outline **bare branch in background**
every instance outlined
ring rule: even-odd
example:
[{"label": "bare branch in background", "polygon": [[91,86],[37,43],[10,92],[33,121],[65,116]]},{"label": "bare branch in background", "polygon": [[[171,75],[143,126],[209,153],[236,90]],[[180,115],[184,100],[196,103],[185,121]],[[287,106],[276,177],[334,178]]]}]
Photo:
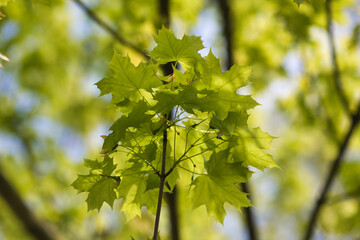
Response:
[{"label": "bare branch in background", "polygon": [[13,212],[26,229],[35,239],[42,240],[55,240],[54,234],[50,232],[45,225],[38,221],[32,212],[31,212],[15,189],[0,171],[0,194]]},{"label": "bare branch in background", "polygon": [[225,38],[226,44],[227,64],[226,68],[228,69],[234,64],[233,47],[233,46],[232,42],[233,38],[232,19],[231,18],[230,8],[229,1],[227,0],[218,0],[218,5],[219,5],[223,21],[223,34]]},{"label": "bare branch in background", "polygon": [[329,190],[334,180],[343,160],[344,155],[346,151],[350,140],[353,133],[359,122],[360,118],[360,101],[358,104],[358,108],[354,114],[351,112],[348,100],[347,99],[343,90],[341,79],[341,75],[338,64],[337,57],[337,52],[335,47],[332,21],[332,17],[331,0],[327,0],[325,3],[325,7],[327,27],[330,50],[331,54],[332,66],[333,78],[335,87],[340,100],[343,107],[346,112],[351,119],[351,124],[343,140],[339,144],[338,151],[337,155],[333,161],[326,178],[323,187],[317,200],[311,212],[307,228],[305,229],[304,240],[307,240],[311,238],[314,231],[319,214],[322,207],[326,201],[326,197]]},{"label": "bare branch in background", "polygon": [[[223,34],[225,38],[226,42],[227,64],[226,68],[228,69],[234,64],[233,43],[232,45],[233,33],[232,25],[233,20],[231,19],[230,6],[228,0],[218,0],[218,4],[220,8],[223,21]],[[256,224],[255,217],[253,212],[253,208],[248,207],[244,209],[245,217],[244,215],[246,225],[248,230],[250,239],[253,240],[258,240],[258,232]],[[241,187],[244,192],[251,194],[249,184],[247,183],[241,183]]]},{"label": "bare branch in background", "polygon": [[308,225],[306,229],[305,235],[303,239],[306,240],[310,239],[312,235],[316,225],[317,219],[321,209],[325,202],[327,194],[333,182],[342,162],[344,155],[349,143],[350,139],[359,123],[360,119],[360,101],[356,113],[352,117],[351,124],[346,134],[344,139],[339,147],[338,153],[332,164],[323,187],[320,195],[314,206],[309,219]]},{"label": "bare branch in background", "polygon": [[326,0],[324,4],[325,4],[326,21],[327,27],[328,37],[331,56],[332,66],[332,72],[334,84],[340,101],[344,109],[349,116],[351,116],[351,112],[348,100],[347,100],[343,87],[341,79],[341,76],[337,59],[337,53],[334,40],[334,34],[333,30],[332,17],[331,0]]},{"label": "bare branch in background", "polygon": [[105,22],[93,11],[89,8],[80,0],[73,0],[88,16],[90,18],[105,30],[109,33],[112,37],[123,45],[128,47],[132,49],[141,55],[146,59],[150,59],[146,52],[126,39],[118,33],[115,29],[110,26]]}]

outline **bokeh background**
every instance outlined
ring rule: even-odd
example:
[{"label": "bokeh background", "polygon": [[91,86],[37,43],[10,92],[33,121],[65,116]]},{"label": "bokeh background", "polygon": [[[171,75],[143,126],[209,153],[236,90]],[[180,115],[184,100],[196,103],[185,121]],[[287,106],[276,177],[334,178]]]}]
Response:
[{"label": "bokeh background", "polygon": [[[252,66],[251,85],[238,91],[252,95],[261,104],[252,111],[248,125],[261,128],[275,136],[272,153],[281,170],[273,169],[255,173],[249,182],[254,206],[253,211],[258,239],[300,239],[304,236],[310,216],[330,169],[340,150],[344,150],[334,181],[321,208],[313,239],[360,239],[360,129],[356,129],[357,122],[353,120],[360,100],[360,2],[356,0],[306,0],[299,6],[291,0],[254,0],[250,1],[222,0],[170,0],[169,5],[169,23],[176,36],[191,34],[201,37],[206,47],[200,54],[206,55],[211,48],[225,70],[233,63]],[[143,211],[143,216],[128,222],[120,211],[121,200],[116,202],[113,209],[106,205],[99,213],[95,211],[87,212],[86,194],[78,194],[70,185],[79,173],[85,173],[83,157],[95,159],[99,154],[103,142],[100,135],[107,134],[111,124],[120,114],[108,106],[109,96],[98,98],[99,90],[93,85],[108,73],[108,64],[114,50],[130,56],[134,64],[146,60],[136,50],[118,41],[105,29],[94,21],[75,0],[16,0],[12,1],[0,0],[0,64],[0,155],[1,196],[0,201],[0,239],[37,239],[24,225],[25,215],[30,213],[36,223],[49,231],[54,239],[130,239],[130,234],[139,240],[151,236],[154,217]],[[154,48],[153,36],[166,21],[160,7],[162,1],[154,0],[86,0],[84,4],[120,35],[145,52]],[[181,240],[198,239],[250,239],[244,215],[228,205],[224,226],[207,217],[205,206],[192,210],[185,191],[180,191],[178,208]],[[4,180],[10,185],[29,212],[19,211],[15,213],[12,205],[5,201],[9,196],[8,188],[4,190]],[[168,211],[165,207],[160,226],[162,239],[171,239]],[[351,126],[355,127],[347,144],[342,144]]]}]

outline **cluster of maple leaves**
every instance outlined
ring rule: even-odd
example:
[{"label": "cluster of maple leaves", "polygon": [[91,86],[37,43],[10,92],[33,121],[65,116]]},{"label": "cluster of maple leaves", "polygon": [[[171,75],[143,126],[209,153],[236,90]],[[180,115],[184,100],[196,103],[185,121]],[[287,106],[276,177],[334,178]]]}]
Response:
[{"label": "cluster of maple leaves", "polygon": [[[102,94],[112,94],[112,103],[124,114],[110,127],[111,133],[105,137],[102,152],[105,155],[97,160],[85,160],[85,166],[91,170],[88,175],[79,175],[72,185],[80,192],[88,192],[88,210],[100,209],[105,201],[111,206],[116,199],[124,198],[122,208],[128,220],[141,214],[141,207],[145,205],[150,212],[155,213],[160,182],[160,174],[163,152],[163,132],[165,128],[168,136],[166,156],[166,190],[171,192],[176,183],[190,188],[190,196],[194,208],[205,205],[209,214],[215,217],[216,221],[223,222],[226,213],[224,207],[225,201],[238,208],[251,205],[245,193],[240,190],[237,184],[248,181],[252,173],[249,165],[261,170],[277,166],[267,151],[273,138],[259,128],[249,129],[247,122],[249,116],[248,111],[258,104],[250,95],[240,95],[236,93],[238,89],[249,84],[248,79],[251,68],[235,65],[227,72],[222,72],[219,61],[211,52],[204,58],[197,52],[204,47],[200,38],[186,35],[181,39],[177,39],[170,29],[162,28],[154,38],[157,45],[150,53],[150,61],[134,66],[128,57],[123,57],[116,51],[109,65],[113,74],[96,83]],[[173,75],[164,77],[160,71],[161,65],[173,62]],[[171,112],[173,116],[166,117]]]}]

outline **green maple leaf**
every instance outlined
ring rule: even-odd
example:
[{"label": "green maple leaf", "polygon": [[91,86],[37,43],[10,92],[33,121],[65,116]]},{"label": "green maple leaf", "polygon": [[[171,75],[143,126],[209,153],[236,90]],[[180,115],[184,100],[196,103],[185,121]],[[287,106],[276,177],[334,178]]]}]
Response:
[{"label": "green maple leaf", "polygon": [[202,101],[198,97],[199,91],[194,88],[195,87],[185,85],[180,88],[176,90],[165,89],[157,91],[154,98],[157,102],[153,109],[158,112],[164,113],[168,112],[178,105],[182,107],[189,113],[194,113],[193,110],[194,108],[199,109],[199,105],[203,105]]},{"label": "green maple leaf", "polygon": [[158,35],[154,36],[154,40],[158,45],[150,52],[150,56],[156,60],[161,64],[165,64],[169,62],[179,62],[183,68],[187,71],[192,71],[197,60],[201,58],[200,54],[198,54],[198,51],[204,48],[200,37],[190,36],[184,35],[182,39],[177,39],[174,35],[172,30],[164,28],[160,29]]},{"label": "green maple leaf", "polygon": [[160,180],[159,176],[158,176],[155,174],[149,174],[149,175],[146,182],[146,187],[145,191],[151,190],[154,189],[159,188],[160,184]]},{"label": "green maple leaf", "polygon": [[87,175],[78,175],[78,178],[71,185],[80,192],[88,192],[89,194],[86,200],[88,207],[88,211],[95,209],[101,210],[100,209],[105,201],[107,203],[112,207],[113,203],[116,198],[116,194],[114,190],[120,182],[120,178],[110,176],[117,166],[113,164],[113,159],[107,156],[105,156],[104,160],[100,162],[96,160],[94,161],[85,159],[85,166],[90,169],[90,173]]},{"label": "green maple leaf", "polygon": [[125,138],[126,131],[130,127],[140,127],[141,124],[150,122],[152,115],[145,114],[149,108],[147,104],[142,100],[133,107],[132,112],[130,112],[128,116],[123,115],[112,125],[110,129],[112,132],[105,138],[104,143],[102,149],[102,153],[107,153],[113,150],[117,145],[119,141]]},{"label": "green maple leaf", "polygon": [[210,161],[206,164],[206,168],[209,174],[198,176],[192,184],[194,186],[192,194],[193,205],[194,209],[205,204],[208,214],[214,217],[218,221],[222,223],[226,214],[224,207],[225,202],[229,203],[235,207],[238,208],[251,206],[250,202],[245,193],[241,192],[235,184],[242,182],[246,182],[251,175],[250,171],[239,163],[228,163],[227,161],[228,151],[222,151],[220,152],[214,152],[211,157]]},{"label": "green maple leaf", "polygon": [[241,128],[247,128],[247,122],[249,115],[246,111],[247,110],[240,110],[236,111],[232,111],[228,112],[228,116],[223,120],[216,116],[213,116],[209,125],[213,128],[220,130],[221,134],[226,134],[224,135],[232,136],[237,133],[238,129]]},{"label": "green maple leaf", "polygon": [[262,131],[260,128],[249,129],[247,125],[247,120],[249,115],[244,111],[237,111],[235,112],[229,112],[227,118],[223,120],[216,116],[211,119],[210,125],[214,128],[218,129],[222,135],[228,136],[232,144],[233,149],[234,147],[233,156],[234,160],[238,162],[242,162],[244,166],[250,165],[259,169],[263,171],[265,167],[266,168],[279,167],[274,161],[272,156],[264,151],[264,149],[269,149],[271,148],[270,144],[274,138],[267,133]]},{"label": "green maple leaf", "polygon": [[146,205],[149,211],[155,213],[157,204],[158,186],[151,189],[146,189],[147,185],[147,177],[143,174],[139,173],[135,171],[130,170],[126,172],[126,175],[122,179],[119,186],[116,190],[119,198],[125,198],[122,206],[122,210],[126,216],[126,220],[129,221],[135,217],[141,215],[141,207]]},{"label": "green maple leaf", "polygon": [[209,160],[206,164],[206,168],[209,176],[217,179],[222,182],[226,182],[230,184],[236,183],[247,182],[253,173],[247,168],[236,162],[228,162],[230,154],[229,153],[229,149],[225,150],[222,150],[218,152],[213,152]]},{"label": "green maple leaf", "polygon": [[233,155],[235,161],[242,162],[246,166],[250,165],[263,171],[266,168],[271,168],[275,167],[279,168],[279,166],[274,162],[273,157],[269,154],[263,151],[263,149],[270,149],[270,144],[273,138],[273,137],[268,134],[264,132],[259,128],[253,129],[241,129],[239,135],[238,139],[237,144],[234,148]]},{"label": "green maple leaf", "polygon": [[112,101],[116,103],[122,101],[126,98],[136,102],[143,98],[142,90],[151,91],[151,89],[159,86],[162,84],[155,74],[157,70],[156,65],[151,62],[145,63],[141,63],[136,67],[132,64],[129,57],[122,57],[119,53],[115,52],[112,60],[109,65],[113,72],[112,77],[104,78],[96,84],[101,92],[100,96],[111,93],[113,98]]},{"label": "green maple leaf", "polygon": [[[196,171],[202,171],[204,168],[204,155],[208,156],[212,151],[217,148],[217,144],[223,141],[216,139],[216,133],[209,133],[205,132],[208,128],[207,124],[203,124],[207,126],[200,126],[196,125],[193,121],[190,120],[182,123],[187,127],[183,128],[176,127],[176,132],[174,127],[170,128],[168,135],[169,139],[173,139],[176,138],[176,142],[170,140],[172,151],[170,155],[175,157],[175,159],[179,159],[186,152],[186,157],[192,156],[190,161],[184,162],[182,167],[186,167],[188,169],[193,169],[196,165]],[[214,146],[207,146],[207,143],[210,143],[210,139],[215,139]],[[196,143],[197,147],[190,147]]]},{"label": "green maple leaf", "polygon": [[222,119],[226,118],[229,110],[239,107],[246,110],[250,109],[254,107],[259,104],[250,96],[238,95],[234,93],[228,92],[217,92],[209,90],[202,90],[200,91],[195,88],[196,87],[183,85],[178,90],[172,91],[168,89],[161,90],[155,93],[154,99],[158,101],[154,107],[155,111],[163,113],[167,113],[177,105],[181,106],[186,112],[194,114],[194,108],[203,112],[213,112],[219,116]]},{"label": "green maple leaf", "polygon": [[243,110],[247,110],[253,108],[259,104],[249,95],[238,95],[234,93],[228,92],[212,92],[212,93],[203,98],[202,101],[203,106],[210,106],[218,117],[221,119],[225,119],[228,115],[228,113],[231,109],[235,109],[239,108]]},{"label": "green maple leaf", "polygon": [[119,198],[125,198],[122,206],[122,210],[126,216],[126,220],[129,221],[135,217],[141,215],[141,201],[143,196],[144,198],[144,193],[146,189],[145,176],[143,175],[139,175],[135,172],[127,171],[135,175],[124,177],[122,182],[121,182],[117,191]]},{"label": "green maple leaf", "polygon": [[184,73],[175,68],[173,70],[174,80],[175,84],[174,84],[177,88],[180,84],[183,85],[189,85],[196,79],[196,75],[190,72],[184,72]]},{"label": "green maple leaf", "polygon": [[199,89],[206,89],[210,90],[223,91],[235,93],[238,89],[245,86],[249,84],[248,77],[250,76],[251,68],[247,66],[243,66],[233,65],[227,72],[222,72],[219,60],[213,54],[211,50],[210,50],[209,54],[205,57],[205,61],[199,61],[200,74],[199,78],[195,79],[192,84]]},{"label": "green maple leaf", "polygon": [[111,175],[114,170],[115,170],[116,166],[116,165],[113,164],[113,159],[107,156],[105,156],[104,160],[99,162],[87,159],[84,160],[84,166],[88,167],[91,171],[91,173],[94,173],[107,175]]},{"label": "green maple leaf", "polygon": [[86,200],[86,201],[88,205],[88,211],[94,209],[98,209],[99,211],[105,201],[107,203],[112,207],[113,203],[116,198],[116,195],[114,191],[117,185],[117,183],[114,179],[110,179],[102,177],[101,178],[97,178],[97,180],[89,190],[89,194],[87,199]]}]

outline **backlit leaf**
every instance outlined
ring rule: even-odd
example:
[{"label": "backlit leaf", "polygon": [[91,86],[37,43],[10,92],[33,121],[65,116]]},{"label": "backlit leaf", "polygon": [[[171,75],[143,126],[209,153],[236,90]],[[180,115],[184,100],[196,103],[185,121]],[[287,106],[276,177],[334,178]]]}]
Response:
[{"label": "backlit leaf", "polygon": [[169,62],[179,62],[183,68],[187,71],[191,71],[196,63],[197,59],[201,58],[199,53],[198,55],[198,51],[204,48],[200,37],[190,36],[184,35],[182,39],[177,39],[174,35],[171,29],[167,29],[164,27],[160,29],[158,35],[154,36],[154,40],[158,45],[150,52],[150,56],[156,60],[161,64],[165,64]]},{"label": "backlit leaf", "polygon": [[122,57],[119,53],[115,52],[113,58],[109,65],[113,73],[111,77],[104,78],[96,84],[100,90],[102,95],[110,93],[112,94],[113,100],[116,103],[128,98],[133,101],[138,101],[143,98],[141,91],[141,89],[149,91],[153,88],[157,87],[162,84],[155,74],[157,70],[155,65],[150,62],[148,63],[141,63],[135,67],[131,62],[129,57]]},{"label": "backlit leaf", "polygon": [[111,175],[116,167],[113,163],[113,159],[105,155],[105,158],[100,162],[96,160],[94,161],[86,159],[84,165],[90,169],[90,173],[87,175],[78,175],[78,178],[71,185],[80,192],[88,192],[89,194],[86,200],[88,206],[88,210],[96,209],[100,210],[104,202],[108,203],[112,208],[113,203],[116,198],[116,194],[114,190],[116,189],[120,179]]}]

